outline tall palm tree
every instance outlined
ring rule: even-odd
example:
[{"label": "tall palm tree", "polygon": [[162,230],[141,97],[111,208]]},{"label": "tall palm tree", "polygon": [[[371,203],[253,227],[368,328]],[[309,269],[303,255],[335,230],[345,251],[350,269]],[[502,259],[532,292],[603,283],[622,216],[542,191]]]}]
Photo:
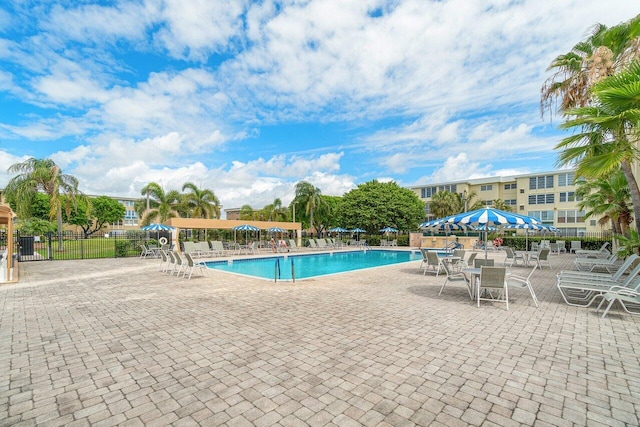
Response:
[{"label": "tall palm tree", "polygon": [[255,219],[255,211],[250,205],[246,204],[240,207],[239,219],[242,220],[251,220]]},{"label": "tall palm tree", "polygon": [[491,206],[495,209],[502,210],[502,211],[511,212],[512,210],[511,206],[506,204],[505,203],[502,199],[494,199]]},{"label": "tall palm tree", "polygon": [[159,184],[152,182],[143,187],[141,191],[142,195],[146,196],[147,204],[148,208],[144,214],[142,224],[147,225],[154,221],[162,223],[171,218],[179,216],[174,206],[181,201],[180,193],[176,190],[172,190],[166,193]]},{"label": "tall palm tree", "polygon": [[579,183],[576,192],[577,197],[582,199],[578,205],[579,209],[585,210],[585,219],[594,216],[600,217],[599,224],[603,225],[611,221],[612,228],[616,234],[627,234],[631,223],[633,219],[632,211],[630,205],[631,200],[628,185],[625,177],[622,171],[618,170],[606,177],[590,180],[585,180]]},{"label": "tall palm tree", "polygon": [[321,196],[321,190],[310,183],[305,181],[301,181],[296,185],[295,192],[294,203],[298,206],[304,207],[304,213],[308,216],[310,228],[315,228],[314,223],[314,213],[323,207],[325,203]]},{"label": "tall palm tree", "polygon": [[189,208],[191,217],[196,218],[217,219],[220,215],[220,204],[219,200],[212,190],[198,188],[194,183],[187,182],[182,186],[182,191],[189,190],[184,196],[184,200]]},{"label": "tall palm tree", "polygon": [[[575,117],[560,126],[565,129],[579,129],[578,133],[563,139],[555,148],[561,150],[559,161],[560,165],[576,164],[576,175],[588,178],[602,178],[620,168],[628,182],[635,218],[640,218],[640,189],[634,175],[632,164],[640,159],[637,146],[639,135],[637,126],[640,121],[640,63],[635,62],[626,69],[595,84],[592,88],[593,105],[569,110],[566,115]],[[640,233],[640,221],[636,221],[636,228]]]},{"label": "tall palm tree", "polygon": [[461,212],[465,208],[461,206],[461,201],[458,195],[449,191],[439,191],[433,195],[430,204],[430,211],[436,218],[440,218]]},{"label": "tall palm tree", "polygon": [[559,103],[559,110],[563,113],[573,108],[591,105],[591,87],[599,81],[624,69],[640,56],[640,14],[630,20],[610,28],[600,24],[595,25],[591,34],[588,38],[574,45],[570,52],[560,55],[554,59],[548,69],[554,72],[545,82],[541,90],[541,113],[548,111],[552,113],[555,106]]},{"label": "tall palm tree", "polygon": [[31,203],[37,193],[41,191],[49,195],[50,207],[50,220],[56,219],[58,234],[58,248],[61,252],[64,249],[62,235],[63,228],[62,209],[64,203],[68,214],[71,209],[71,204],[75,205],[77,198],[83,196],[78,187],[78,180],[71,175],[63,174],[60,168],[53,160],[31,158],[23,162],[14,164],[8,168],[8,172],[18,174],[9,181],[5,189],[6,197],[15,201],[17,214],[27,219]]}]

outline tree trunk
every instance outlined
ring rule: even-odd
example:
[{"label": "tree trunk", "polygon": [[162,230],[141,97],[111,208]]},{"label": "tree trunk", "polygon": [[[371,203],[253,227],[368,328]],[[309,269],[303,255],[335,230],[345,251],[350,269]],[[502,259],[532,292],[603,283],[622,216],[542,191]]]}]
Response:
[{"label": "tree trunk", "polygon": [[56,216],[57,220],[58,242],[58,251],[61,252],[64,250],[63,239],[63,227],[62,214],[62,210],[61,206],[58,206]]},{"label": "tree trunk", "polygon": [[624,160],[621,164],[621,168],[627,180],[630,192],[634,215],[636,229],[640,236],[640,189],[632,171],[631,164]]}]

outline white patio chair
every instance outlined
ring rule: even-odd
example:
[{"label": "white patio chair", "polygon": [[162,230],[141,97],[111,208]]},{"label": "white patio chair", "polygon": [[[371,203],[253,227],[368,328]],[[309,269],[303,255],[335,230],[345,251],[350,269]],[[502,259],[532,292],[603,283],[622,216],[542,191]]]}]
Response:
[{"label": "white patio chair", "polygon": [[[508,295],[508,287],[506,284],[506,267],[498,267],[482,266],[481,268],[480,279],[477,290],[477,306],[480,307],[480,301],[494,301],[506,303],[506,309],[509,310]],[[483,290],[485,290],[487,296],[483,297],[481,295]],[[493,296],[493,292],[497,292],[497,295]]]},{"label": "white patio chair", "polygon": [[577,251],[582,249],[580,240],[574,240],[570,241],[570,251],[571,253],[575,253]]},{"label": "white patio chair", "polygon": [[436,252],[430,251],[426,251],[427,259],[427,264],[424,271],[423,275],[426,275],[427,271],[431,270],[433,272],[438,276],[440,272],[443,267],[443,262],[438,256]]},{"label": "white patio chair", "polygon": [[448,282],[460,281],[464,282],[467,288],[469,294],[471,298],[473,297],[471,285],[467,279],[466,275],[460,271],[455,271],[452,267],[454,266],[448,262],[442,262],[442,267],[446,274],[446,278],[438,294],[438,296],[440,295]]},{"label": "white patio chair", "polygon": [[533,289],[531,282],[531,278],[533,274],[538,267],[536,263],[529,274],[525,277],[517,275],[508,274],[506,279],[508,287],[512,287],[527,288],[529,291],[536,307],[539,307],[538,300]]},{"label": "white patio chair", "polygon": [[546,263],[549,267],[550,268],[552,268],[549,258],[550,249],[548,248],[541,248],[538,253],[530,256],[530,261],[535,261],[538,266],[542,269],[542,263]]},{"label": "white patio chair", "polygon": [[[195,263],[193,257],[188,253],[184,253],[186,263],[185,263],[183,271],[183,277],[190,279],[195,269],[199,269],[203,277],[205,272],[208,277],[209,273],[208,270],[205,266],[200,263]],[[187,272],[190,273],[187,278]]]}]

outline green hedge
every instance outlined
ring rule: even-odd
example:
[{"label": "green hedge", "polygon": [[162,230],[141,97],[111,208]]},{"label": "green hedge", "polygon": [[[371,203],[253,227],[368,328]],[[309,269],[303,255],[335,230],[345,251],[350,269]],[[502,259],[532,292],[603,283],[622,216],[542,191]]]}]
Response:
[{"label": "green hedge", "polygon": [[[552,243],[554,243],[558,240],[564,240],[567,253],[571,249],[571,240],[577,240],[581,241],[581,248],[588,250],[594,249],[596,250],[600,248],[604,242],[610,241],[609,239],[597,238],[566,238],[558,237],[560,238],[552,237],[536,237],[529,236],[528,240],[529,248],[530,249],[533,242],[539,242],[542,240],[548,240]],[[511,247],[515,250],[525,250],[525,244],[526,240],[524,236],[518,236],[514,237],[508,236],[501,236],[503,240],[503,246],[507,246]],[[490,236],[491,239],[498,236],[491,237]]]}]

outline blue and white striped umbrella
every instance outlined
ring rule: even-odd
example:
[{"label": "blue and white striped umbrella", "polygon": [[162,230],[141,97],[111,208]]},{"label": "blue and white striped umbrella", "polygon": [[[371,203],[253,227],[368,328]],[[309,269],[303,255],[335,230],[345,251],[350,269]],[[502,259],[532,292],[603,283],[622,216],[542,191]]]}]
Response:
[{"label": "blue and white striped umbrella", "polygon": [[355,233],[365,233],[366,231],[366,230],[359,228],[355,228],[351,230],[350,231],[350,232]]},{"label": "blue and white striped umbrella", "polygon": [[153,223],[146,226],[141,227],[141,230],[148,231],[169,231],[174,230],[174,227],[163,224],[155,223]]},{"label": "blue and white striped umbrella", "polygon": [[346,229],[341,227],[335,227],[328,230],[328,232],[330,232],[345,233],[349,231],[349,230]]},{"label": "blue and white striped umbrella", "polygon": [[528,243],[528,239],[529,231],[546,231],[555,232],[559,230],[554,226],[546,225],[541,223],[539,224],[520,224],[512,225],[510,224],[503,227],[506,229],[525,229],[525,250],[528,250],[529,246]]},{"label": "blue and white striped umbrella", "polygon": [[457,224],[444,223],[437,220],[433,220],[422,223],[418,227],[422,229],[439,230],[465,230],[466,228],[465,226]]},{"label": "blue and white striped umbrella", "polygon": [[484,208],[476,210],[453,215],[433,221],[433,222],[455,224],[469,226],[478,226],[483,230],[490,226],[494,226],[526,224],[541,224],[541,221],[536,218],[504,211],[492,208]]},{"label": "blue and white striped umbrella", "polygon": [[284,233],[288,231],[278,227],[270,227],[272,228],[267,228],[266,231],[272,233]]},{"label": "blue and white striped umbrella", "polygon": [[[541,224],[541,221],[536,218],[524,215],[517,214],[488,207],[468,212],[453,215],[434,221],[451,224],[456,224],[468,226],[477,226],[479,231],[484,231],[486,240],[489,227],[494,226],[496,227],[509,225],[530,224]],[[485,259],[487,255],[485,246]]]},{"label": "blue and white striped umbrella", "polygon": [[378,231],[385,233],[394,233],[398,232],[398,230],[392,227],[386,227]]},{"label": "blue and white striped umbrella", "polygon": [[503,227],[506,229],[521,229],[537,231],[547,231],[554,232],[558,231],[558,227],[542,224],[522,224],[512,225],[510,224]]},{"label": "blue and white striped umbrella", "polygon": [[246,224],[242,224],[244,225],[239,225],[232,228],[232,230],[237,231],[257,231],[261,230],[259,228],[252,225]]}]

